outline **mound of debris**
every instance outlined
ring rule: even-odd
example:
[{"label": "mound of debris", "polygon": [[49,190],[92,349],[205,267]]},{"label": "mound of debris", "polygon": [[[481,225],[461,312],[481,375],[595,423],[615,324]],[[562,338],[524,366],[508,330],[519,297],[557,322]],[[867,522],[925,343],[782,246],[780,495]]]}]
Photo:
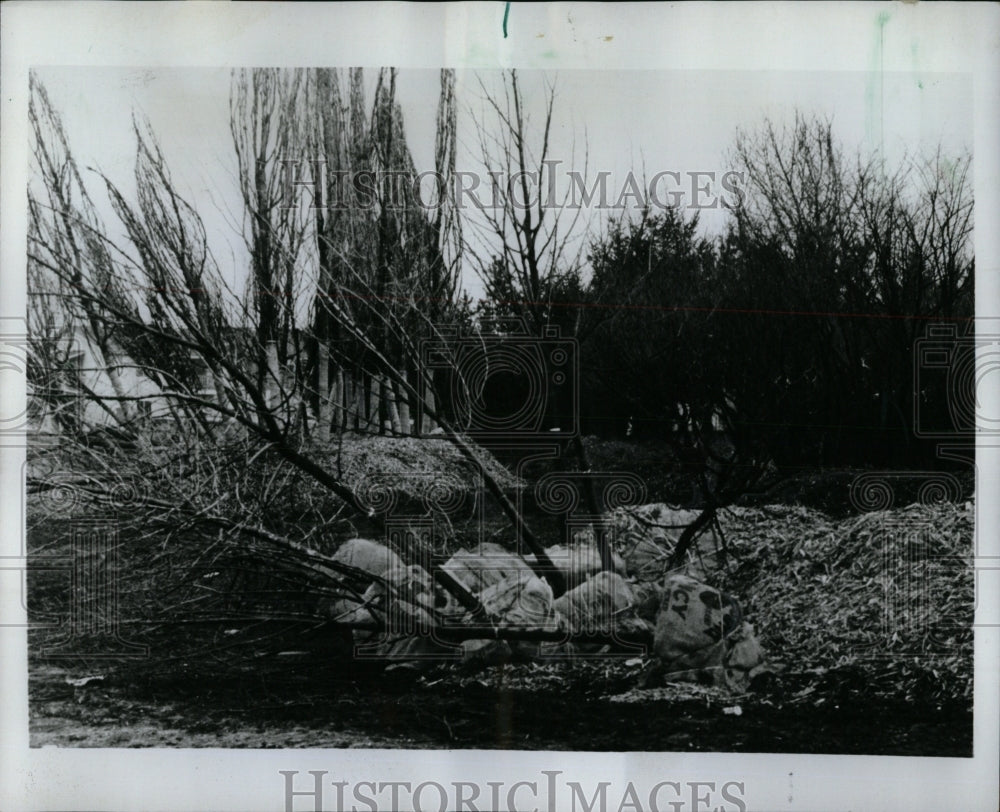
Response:
[{"label": "mound of debris", "polygon": [[[373,512],[389,512],[393,507],[413,503],[422,503],[432,510],[441,503],[452,516],[458,512],[458,502],[481,489],[480,476],[476,467],[445,437],[396,437],[346,434],[335,442],[316,450],[318,456],[332,458],[344,481],[348,482],[363,501],[368,502]],[[487,450],[470,442],[470,446],[483,467],[502,489],[509,492],[516,491],[522,484]]]},{"label": "mound of debris", "polygon": [[846,683],[849,675],[864,674],[857,690],[866,694],[928,702],[969,701],[972,695],[974,576],[974,501],[956,503],[918,504],[836,520],[819,511],[797,506],[728,509],[719,515],[733,565],[718,570],[712,584],[747,597],[744,610],[753,617],[769,650],[779,652],[790,668],[809,672],[811,683]]},{"label": "mound of debris", "polygon": [[435,577],[418,564],[405,565],[399,555],[376,542],[354,538],[337,551],[336,560],[363,569],[380,579],[357,600],[342,598],[327,607],[328,618],[358,621],[355,637],[359,652],[413,668],[451,659],[471,667],[501,662],[548,661],[623,654],[650,654],[650,666],[642,681],[651,686],[667,681],[691,681],[743,691],[764,665],[764,654],[734,597],[702,581],[707,559],[718,554],[712,537],[695,545],[688,566],[667,574],[664,566],[681,531],[698,514],[655,505],[608,517],[615,524],[617,543],[610,571],[602,569],[600,555],[589,531],[578,533],[572,544],[547,547],[548,556],[571,588],[557,597],[537,571],[535,556],[522,557],[494,543],[484,543],[475,551],[460,549],[441,565]]},{"label": "mound of debris", "polygon": [[[386,637],[379,650],[402,661],[407,653],[451,658],[471,665],[501,660],[543,662],[637,652],[644,645],[646,666],[639,683],[650,688],[681,680],[743,691],[756,675],[784,667],[780,680],[792,702],[832,686],[849,693],[938,703],[971,699],[974,590],[974,503],[915,505],[838,519],[802,506],[736,507],[721,511],[717,521],[698,538],[681,570],[668,573],[667,562],[692,513],[657,505],[618,510],[607,518],[615,526],[616,554],[612,571],[603,571],[590,533],[578,533],[573,544],[548,549],[571,588],[556,598],[532,569],[533,557],[523,558],[495,544],[458,552],[443,566],[485,605],[489,619],[477,620],[428,576],[418,578],[430,591],[422,603],[434,622],[481,636],[443,642]],[[532,639],[501,639],[504,630],[530,628]],[[781,661],[765,665],[761,643]],[[742,607],[730,595],[742,596]]]}]

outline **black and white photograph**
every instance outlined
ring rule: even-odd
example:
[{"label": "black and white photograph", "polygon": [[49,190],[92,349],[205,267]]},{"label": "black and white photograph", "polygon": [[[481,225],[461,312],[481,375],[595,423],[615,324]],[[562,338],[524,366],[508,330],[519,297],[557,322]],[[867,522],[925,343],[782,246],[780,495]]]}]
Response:
[{"label": "black and white photograph", "polygon": [[[413,31],[400,51],[389,45],[234,51],[216,59],[29,60],[3,79],[21,83],[17,186],[5,175],[4,198],[22,207],[3,252],[23,299],[3,311],[4,375],[19,376],[23,400],[4,410],[4,484],[20,479],[21,503],[4,502],[4,605],[24,687],[20,726],[27,759],[66,758],[78,787],[89,751],[143,765],[125,787],[75,796],[39,786],[23,808],[230,808],[187,778],[181,802],[141,794],[141,771],[226,763],[229,776],[250,768],[262,809],[846,809],[833,796],[817,801],[784,757],[864,776],[851,808],[899,808],[874,782],[880,765],[938,765],[950,788],[906,807],[991,809],[997,776],[957,786],[996,751],[996,545],[981,530],[995,490],[997,356],[996,245],[980,194],[996,215],[996,156],[987,152],[978,69],[941,68],[956,43],[925,29],[923,5],[864,3],[864,58],[845,67],[675,63],[564,55],[624,47],[608,6],[454,5],[489,26],[495,49],[518,37],[530,59],[476,54],[411,57],[424,41]],[[348,3],[357,32],[378,28]],[[323,6],[316,17],[336,31],[337,9]],[[647,6],[667,26],[673,7]],[[840,6],[817,3],[816,24]],[[996,34],[997,14],[977,17]]]}]

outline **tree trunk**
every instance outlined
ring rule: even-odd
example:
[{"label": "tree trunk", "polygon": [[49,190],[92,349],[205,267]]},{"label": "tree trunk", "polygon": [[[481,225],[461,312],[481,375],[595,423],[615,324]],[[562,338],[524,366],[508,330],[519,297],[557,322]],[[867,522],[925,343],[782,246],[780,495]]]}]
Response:
[{"label": "tree trunk", "polygon": [[[408,437],[411,433],[410,406],[408,392],[404,391],[401,392],[399,385],[394,382],[393,386],[395,394],[395,399],[398,404],[399,433]],[[404,369],[402,373],[404,384],[408,377]]]},{"label": "tree trunk", "polygon": [[113,392],[117,400],[117,411],[120,416],[119,421],[125,424],[133,418],[133,411],[128,400],[126,400],[126,393],[122,383],[120,374],[117,368],[111,365],[107,365],[106,370]]},{"label": "tree trunk", "polygon": [[[612,551],[607,536],[602,508],[598,503],[594,480],[588,476],[584,478],[584,494],[590,514],[594,517],[593,533],[600,556],[603,570],[613,571],[614,565]],[[581,437],[578,433],[573,440],[573,445],[582,471],[588,474],[591,470],[589,457]]]},{"label": "tree trunk", "polygon": [[424,401],[427,405],[427,409],[424,412],[422,418],[423,425],[421,428],[422,433],[429,434],[437,427],[431,414],[436,410],[436,406],[433,388],[429,382],[425,384],[426,390]]},{"label": "tree trunk", "polygon": [[362,424],[364,407],[362,382],[352,374],[350,378],[350,408],[353,413],[353,427],[355,431],[359,431]]},{"label": "tree trunk", "polygon": [[266,346],[266,356],[267,370],[265,384],[265,401],[269,410],[274,411],[280,399],[280,374],[278,365],[277,346],[275,341],[269,340]]},{"label": "tree trunk", "polygon": [[333,419],[337,428],[338,433],[346,428],[346,407],[345,409],[344,376],[343,369],[338,366],[334,377],[333,392],[331,399],[333,406]]},{"label": "tree trunk", "polygon": [[332,412],[331,388],[329,384],[329,348],[322,339],[318,348],[318,373],[317,377],[318,403],[317,415],[319,426],[318,436],[321,441],[325,442],[329,440],[331,432]]},{"label": "tree trunk", "polygon": [[400,413],[400,406],[397,393],[397,387],[385,377],[382,377],[382,392],[387,408],[388,426],[392,433],[397,436],[402,435],[402,423]]},{"label": "tree trunk", "polygon": [[369,375],[362,373],[359,397],[361,401],[361,415],[365,431],[370,430],[373,410],[373,381]]},{"label": "tree trunk", "polygon": [[674,570],[680,566],[693,543],[700,534],[714,519],[717,509],[714,505],[704,509],[694,521],[685,528],[668,562],[668,570]]}]

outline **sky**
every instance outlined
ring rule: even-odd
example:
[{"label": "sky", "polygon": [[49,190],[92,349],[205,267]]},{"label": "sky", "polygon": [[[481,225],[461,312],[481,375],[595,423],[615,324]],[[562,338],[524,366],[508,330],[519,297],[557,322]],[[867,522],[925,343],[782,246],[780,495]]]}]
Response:
[{"label": "sky", "polygon": [[[967,75],[911,72],[563,70],[519,72],[537,144],[547,85],[554,83],[556,95],[550,153],[560,171],[588,167],[591,183],[598,172],[608,172],[608,188],[616,198],[631,169],[639,179],[664,171],[679,172],[688,203],[691,172],[714,172],[717,179],[732,168],[726,159],[739,127],[753,131],[766,119],[787,123],[797,111],[830,119],[845,152],[883,150],[892,165],[904,155],[932,151],[940,144],[947,154],[972,150],[972,82]],[[235,162],[229,127],[230,68],[191,68],[45,67],[36,71],[61,117],[78,163],[101,171],[131,195],[135,145],[131,124],[133,115],[147,118],[159,139],[176,185],[203,217],[213,251],[225,277],[238,286],[246,275],[246,252],[241,239]],[[432,169],[439,75],[437,70],[401,69],[396,84],[410,146],[418,170]],[[476,126],[482,119],[484,87],[489,93],[500,87],[499,71],[463,71],[457,74],[459,170],[482,174]],[[700,212],[703,233],[711,235],[724,229],[727,213],[722,207]],[[97,176],[89,173],[95,196],[109,225],[116,219],[103,200]],[[586,209],[580,225],[599,230],[604,211]],[[462,282],[474,296],[482,289],[468,265]],[[368,70],[369,85],[374,81],[375,70]]]}]

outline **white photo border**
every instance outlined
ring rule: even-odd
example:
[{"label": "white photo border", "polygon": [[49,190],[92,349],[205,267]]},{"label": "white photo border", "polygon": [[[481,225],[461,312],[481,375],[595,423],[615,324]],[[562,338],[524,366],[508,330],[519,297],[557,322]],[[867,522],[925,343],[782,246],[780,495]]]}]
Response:
[{"label": "white photo border", "polygon": [[[1000,316],[1000,195],[1000,6],[970,3],[847,3],[533,4],[524,3],[376,4],[8,2],[0,11],[2,75],[2,196],[0,200],[2,295],[0,317],[24,318],[25,298],[28,70],[40,66],[366,66],[564,69],[854,71],[869,69],[877,47],[881,71],[911,71],[916,48],[922,72],[970,74],[974,91],[976,307],[979,318]],[[978,447],[979,594],[976,637],[974,757],[968,759],[750,754],[557,753],[501,751],[28,749],[26,636],[23,628],[0,627],[0,693],[4,704],[0,734],[0,809],[285,810],[284,770],[327,770],[329,780],[421,781],[539,781],[542,769],[564,771],[563,779],[612,782],[609,798],[620,799],[628,781],[742,782],[746,810],[997,809],[1000,582],[1000,559],[997,491],[1000,448]],[[3,448],[0,469],[4,561],[21,557],[24,449]],[[0,573],[0,606],[6,624],[24,617],[7,570]],[[24,387],[4,379],[4,409],[24,399]],[[1000,399],[995,381],[982,394],[996,414]]]}]

